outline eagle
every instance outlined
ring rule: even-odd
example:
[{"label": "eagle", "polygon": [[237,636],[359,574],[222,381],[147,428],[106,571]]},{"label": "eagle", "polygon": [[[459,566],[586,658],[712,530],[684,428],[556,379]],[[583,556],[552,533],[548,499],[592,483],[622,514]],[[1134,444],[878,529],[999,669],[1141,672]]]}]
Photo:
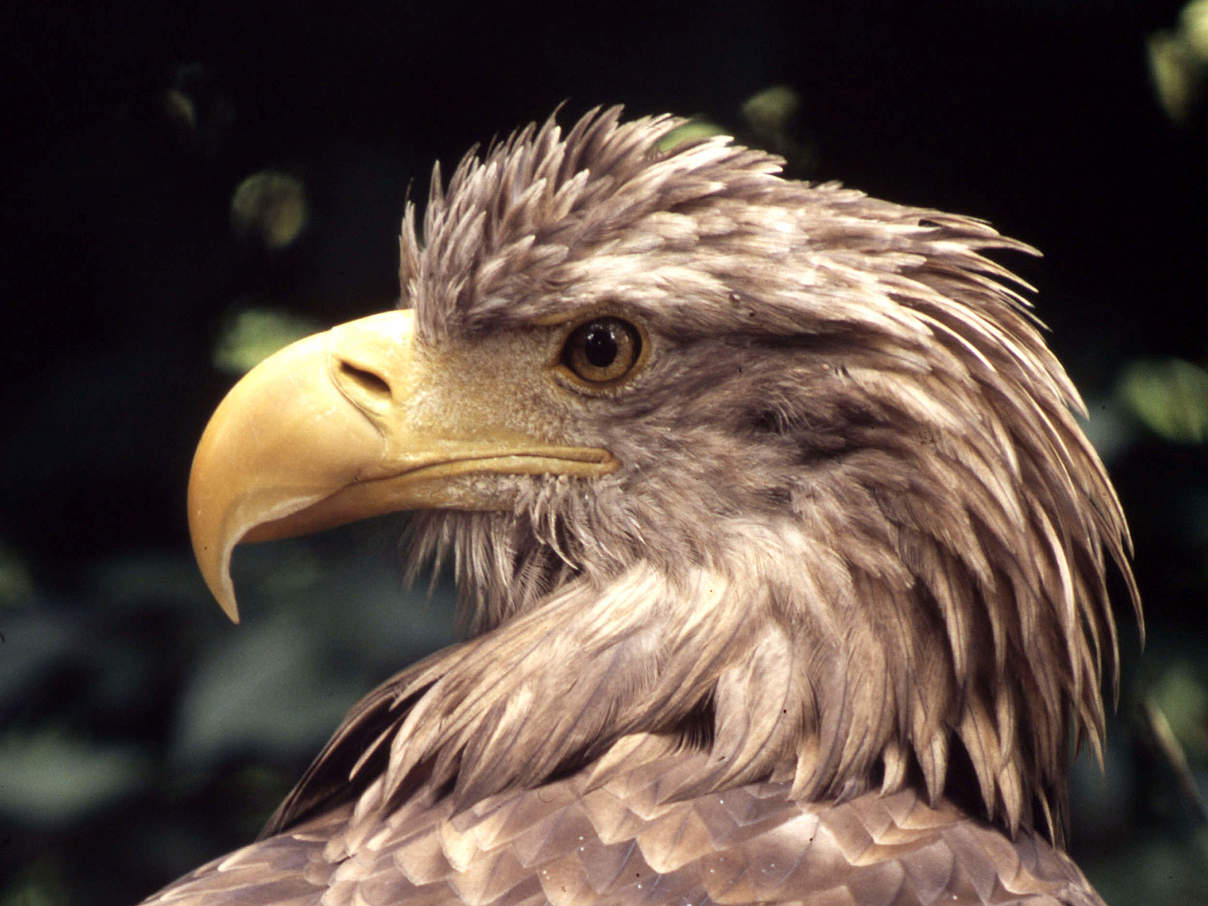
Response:
[{"label": "eagle", "polygon": [[336,327],[279,351],[242,378],[214,413],[195,454],[187,502],[194,550],[209,587],[233,621],[238,617],[228,563],[236,543],[294,536],[381,513],[409,510],[409,571],[453,569],[467,639],[401,671],[357,703],[254,842],[174,882],[145,903],[364,906],[664,904],[1101,904],[1064,847],[1069,761],[1079,744],[1101,748],[1106,713],[1100,685],[1118,675],[1116,630],[1107,586],[1118,576],[1140,620],[1126,521],[1104,467],[1076,420],[1086,411],[1022,294],[1031,289],[988,254],[1035,251],[972,218],[879,200],[838,184],[787,180],[780,158],[718,136],[675,142],[683,121],[667,114],[625,121],[615,108],[591,110],[564,133],[553,117],[464,158],[446,184],[436,168],[421,231],[411,202],[402,221],[399,308]]}]

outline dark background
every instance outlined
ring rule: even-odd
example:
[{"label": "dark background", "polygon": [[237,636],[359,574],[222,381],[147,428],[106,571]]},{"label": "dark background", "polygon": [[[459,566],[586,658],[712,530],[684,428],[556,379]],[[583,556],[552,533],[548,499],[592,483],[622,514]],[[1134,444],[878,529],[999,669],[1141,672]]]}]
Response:
[{"label": "dark background", "polygon": [[[429,605],[399,587],[398,518],[247,551],[237,566],[245,625],[230,628],[201,586],[189,554],[183,500],[189,457],[207,416],[236,375],[215,365],[215,349],[249,311],[270,312],[288,326],[324,326],[389,307],[396,295],[397,230],[406,195],[423,200],[433,159],[450,169],[467,148],[563,107],[564,125],[595,104],[625,103],[629,115],[675,111],[789,152],[794,175],[843,181],[889,199],[976,214],[1044,251],[1044,259],[1008,261],[1038,288],[1037,309],[1092,411],[1089,430],[1109,465],[1132,522],[1149,634],[1143,659],[1131,614],[1120,610],[1124,667],[1119,716],[1109,732],[1106,779],[1084,760],[1076,772],[1072,851],[1111,902],[1208,902],[1208,839],[1194,787],[1208,788],[1208,299],[1205,292],[1208,134],[1200,94],[1206,64],[1194,54],[1176,2],[797,2],[732,4],[338,4],[318,12],[296,4],[27,4],[0,12],[4,149],[0,289],[4,303],[0,536],[0,904],[131,903],[190,867],[248,840],[354,699],[452,633],[444,587]],[[272,249],[255,227],[231,221],[235,187],[264,170],[286,175],[305,197],[308,213],[298,238]],[[743,102],[771,86],[786,86],[799,103],[794,117],[769,131],[744,114]],[[1176,74],[1162,95],[1152,73],[1155,52]]]}]

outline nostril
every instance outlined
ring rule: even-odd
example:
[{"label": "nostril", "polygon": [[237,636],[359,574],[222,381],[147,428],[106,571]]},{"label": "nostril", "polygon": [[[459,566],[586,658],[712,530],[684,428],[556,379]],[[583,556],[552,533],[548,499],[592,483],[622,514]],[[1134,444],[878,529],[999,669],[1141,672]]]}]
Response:
[{"label": "nostril", "polygon": [[371,396],[378,396],[391,397],[391,390],[389,384],[376,373],[356,366],[343,359],[339,365],[339,372],[342,377],[354,383]]}]

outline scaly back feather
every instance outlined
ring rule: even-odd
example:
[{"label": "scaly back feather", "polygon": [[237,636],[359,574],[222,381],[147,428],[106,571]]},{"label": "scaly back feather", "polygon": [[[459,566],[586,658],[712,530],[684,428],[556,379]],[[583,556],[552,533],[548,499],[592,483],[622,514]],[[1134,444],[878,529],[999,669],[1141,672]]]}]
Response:
[{"label": "scaly back feather", "polygon": [[1109,563],[1120,573],[1136,608],[1124,517],[1103,467],[1074,417],[1084,407],[1003,267],[983,255],[988,250],[1031,251],[978,220],[875,200],[849,189],[783,180],[778,158],[715,138],[659,149],[679,120],[658,116],[622,124],[615,109],[585,115],[564,137],[552,119],[460,164],[445,188],[435,173],[421,243],[410,206],[401,240],[403,302],[416,308],[420,341],[435,346],[607,302],[643,318],[659,346],[639,391],[584,410],[567,428],[621,460],[618,473],[592,482],[515,478],[515,507],[504,513],[431,512],[416,516],[411,539],[415,567],[451,556],[474,638],[401,676],[363,711],[383,751],[381,803],[397,802],[423,783],[463,804],[511,788],[536,785],[591,763],[603,779],[614,764],[688,747],[708,751],[707,766],[665,793],[671,799],[767,778],[791,781],[792,797],[809,800],[918,785],[933,802],[969,787],[987,814],[1013,830],[1043,822],[1059,837],[1072,735],[1098,746],[1105,728],[1100,674],[1116,675],[1116,633],[1106,586]]}]

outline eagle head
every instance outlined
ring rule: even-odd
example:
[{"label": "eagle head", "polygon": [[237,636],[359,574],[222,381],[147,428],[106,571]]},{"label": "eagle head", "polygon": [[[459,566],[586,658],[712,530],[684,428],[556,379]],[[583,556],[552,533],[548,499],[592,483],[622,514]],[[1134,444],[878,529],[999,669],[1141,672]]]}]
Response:
[{"label": "eagle head", "polygon": [[768,778],[791,783],[792,798],[831,799],[915,785],[933,799],[963,795],[1011,830],[1045,821],[1057,835],[1072,741],[1103,736],[1102,672],[1116,675],[1116,634],[1105,581],[1113,563],[1136,603],[1124,518],[1103,466],[1074,418],[1083,406],[1009,274],[986,251],[1032,251],[979,220],[872,199],[852,188],[784,180],[779,158],[714,138],[670,144],[679,120],[662,115],[621,124],[617,109],[588,113],[564,135],[552,119],[462,162],[445,186],[436,172],[421,232],[410,204],[402,227],[400,309],[341,326],[282,351],[249,374],[218,411],[196,455],[189,508],[198,558],[215,594],[235,616],[227,563],[235,543],[303,532],[374,513],[410,509],[412,568],[452,561],[472,638],[403,675],[391,694],[402,716],[390,736],[383,802],[417,777],[463,803],[589,766],[602,774],[648,754],[694,748],[706,754],[670,795],[685,796]]}]

